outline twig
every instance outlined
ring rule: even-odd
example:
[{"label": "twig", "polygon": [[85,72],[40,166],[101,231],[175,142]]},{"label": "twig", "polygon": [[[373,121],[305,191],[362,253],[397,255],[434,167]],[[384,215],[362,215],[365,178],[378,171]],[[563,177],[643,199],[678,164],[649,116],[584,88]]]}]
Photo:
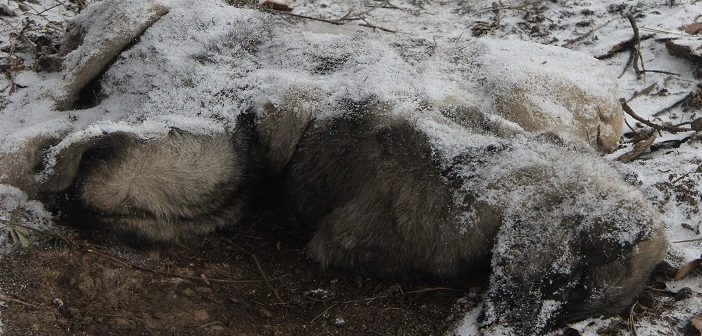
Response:
[{"label": "twig", "polygon": [[[52,9],[62,5],[63,4],[59,3],[55,5],[44,9],[40,12],[36,12],[35,16],[36,15],[40,16],[48,21],[48,19],[42,14]],[[36,11],[33,7],[30,6],[31,9]]]},{"label": "twig", "polygon": [[[368,23],[365,19],[361,19],[366,23],[360,23],[357,25],[364,27],[372,28],[374,29],[378,29],[382,31],[393,33],[401,33],[401,32],[394,30],[378,26]],[[407,34],[409,33],[405,33],[403,34]]]},{"label": "twig", "polygon": [[564,47],[571,45],[576,42],[580,41],[591,35],[598,30],[608,25],[612,22],[616,20],[617,19],[610,19],[610,20],[598,26],[593,28],[584,34],[580,36],[567,41],[566,42],[563,46]]},{"label": "twig", "polygon": [[322,316],[327,312],[336,306],[339,303],[335,303],[330,306],[314,317],[309,323],[310,324],[314,323],[316,320]]},{"label": "twig", "polygon": [[[174,273],[152,269],[131,263],[107,253],[94,249],[86,248],[83,246],[85,252],[94,253],[105,258],[113,261],[121,265],[144,271],[157,274],[191,280],[196,280],[205,282],[228,283],[257,283],[264,282],[264,280],[241,280],[209,278],[205,278]],[[282,278],[282,277],[275,279],[276,280]]]},{"label": "twig", "polygon": [[638,336],[638,334],[635,323],[635,313],[634,309],[638,304],[638,302],[635,302],[630,308],[629,314],[628,321],[629,326],[634,336]]},{"label": "twig", "polygon": [[[441,287],[435,287],[431,288],[428,288],[411,291],[403,292],[406,294],[417,294],[435,291],[458,291],[457,289]],[[368,298],[352,300],[343,301],[344,304],[351,303],[366,302],[370,302],[378,299],[382,299],[391,297],[393,295],[382,295],[380,296],[372,297]]]},{"label": "twig", "polygon": [[642,95],[648,95],[657,85],[657,83],[653,83],[645,88],[638,91],[635,91],[631,98],[630,97],[627,101],[627,103]]},{"label": "twig", "polygon": [[263,269],[258,261],[256,256],[254,254],[250,254],[255,262],[257,267],[261,274],[266,284],[269,288],[274,294],[280,303],[283,305],[284,301],[279,294],[276,288],[272,285]]},{"label": "twig", "polygon": [[280,304],[285,304],[285,302],[280,295],[276,288],[272,285],[257,258],[255,254],[245,249],[232,241],[226,240],[222,238],[222,240],[238,249],[243,252],[250,255],[254,261],[264,281],[268,287],[274,294],[278,300]]},{"label": "twig", "polygon": [[[644,62],[641,53],[641,40],[638,27],[635,20],[633,14],[629,14],[627,17],[631,25],[634,34],[633,38],[635,42],[634,51],[634,59],[633,66],[638,78],[645,72]],[[639,62],[641,62],[641,68],[639,68]]]},{"label": "twig", "polygon": [[672,184],[674,184],[693,173],[694,172],[688,172],[684,174],[675,179],[670,182]]},{"label": "twig", "polygon": [[430,288],[427,288],[411,291],[404,292],[407,294],[416,294],[428,292],[439,291],[458,291],[458,289],[449,288],[443,287],[434,287]]},{"label": "twig", "polygon": [[681,132],[685,132],[694,131],[692,128],[688,128],[676,126],[663,125],[659,125],[649,121],[643,118],[636,114],[633,110],[628,104],[625,98],[620,98],[620,103],[624,111],[625,112],[636,120],[646,125],[659,131],[665,131],[674,134]]},{"label": "twig", "polygon": [[481,8],[477,13],[481,13],[489,11],[502,10],[524,10],[524,8],[529,6],[538,4],[542,2],[542,0],[528,0],[523,3],[518,5],[504,5],[500,6],[496,5],[494,6]]},{"label": "twig", "polygon": [[[390,29],[374,25],[369,23],[363,18],[356,17],[352,18],[348,18],[351,12],[348,13],[340,18],[335,20],[331,20],[314,17],[286,12],[270,10],[265,8],[258,8],[262,11],[273,14],[291,16],[296,18],[316,21],[323,22],[335,25],[342,25],[348,21],[361,20],[365,22],[365,23],[358,24],[358,26],[376,29],[387,32],[394,33],[400,33],[404,34],[413,35],[411,33],[403,32]],[[360,15],[364,13],[358,14]],[[375,9],[376,7],[372,8]]]},{"label": "twig", "polygon": [[13,302],[22,305],[38,309],[46,309],[49,307],[42,306],[35,304],[30,303],[25,301],[10,297],[0,295],[0,301]]},{"label": "twig", "polygon": [[657,117],[665,113],[682,104],[687,100],[689,95],[686,95],[686,96],[679,100],[675,102],[671,105],[653,114],[652,113],[652,117]]},{"label": "twig", "polygon": [[342,25],[345,23],[338,21],[334,20],[330,20],[314,17],[299,14],[289,13],[290,12],[277,11],[264,8],[259,8],[259,10],[269,13],[274,14],[281,15],[290,16],[302,19],[311,20],[328,23],[330,24],[337,25]]},{"label": "twig", "polygon": [[676,244],[674,243],[680,243],[695,242],[702,241],[702,238],[695,238],[697,239],[692,239],[676,241],[672,242],[672,243]]},{"label": "twig", "polygon": [[391,295],[382,295],[380,296],[372,297],[368,298],[351,300],[344,301],[340,302],[346,304],[350,303],[369,302],[379,299],[382,299],[391,297]]},{"label": "twig", "polygon": [[635,54],[633,51],[629,53],[629,56],[627,61],[622,71],[617,77],[618,79],[622,77],[626,72],[629,67],[630,65],[631,67],[632,61],[633,63],[635,58]]},{"label": "twig", "polygon": [[384,1],[384,2],[377,6],[371,6],[371,8],[367,10],[363,11],[359,13],[353,13],[353,11],[350,11],[341,18],[340,18],[336,20],[340,22],[343,21],[349,21],[362,20],[364,16],[379,8],[383,8],[382,6],[389,4],[388,0]]},{"label": "twig", "polygon": [[[594,57],[600,60],[608,59],[619,53],[632,49],[634,45],[634,39],[633,37],[628,40],[619,43],[610,48],[608,52],[602,55],[596,56]],[[641,41],[647,40],[653,37],[653,33],[648,35],[640,36]]]},{"label": "twig", "polygon": [[658,73],[667,74],[675,76],[681,76],[681,74],[673,72],[666,71],[660,70],[650,70],[644,69],[640,71],[643,73]]},{"label": "twig", "polygon": [[26,44],[30,46],[35,53],[36,53],[37,49],[37,47],[35,43],[34,43],[25,36],[24,33],[26,26],[22,29],[18,31],[16,27],[14,27],[11,23],[4,19],[4,18],[0,17],[0,21],[1,21],[11,28],[10,29],[12,30],[16,33],[19,38],[23,39]]}]

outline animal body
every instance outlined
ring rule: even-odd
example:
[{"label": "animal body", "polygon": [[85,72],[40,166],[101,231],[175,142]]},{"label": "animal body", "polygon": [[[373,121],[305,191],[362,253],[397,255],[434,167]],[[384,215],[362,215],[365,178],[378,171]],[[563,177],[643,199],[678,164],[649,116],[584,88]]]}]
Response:
[{"label": "animal body", "polygon": [[[515,42],[509,45],[487,40],[447,54],[435,64],[456,66],[458,93],[436,98],[414,87],[388,93],[383,86],[358,83],[330,92],[328,83],[349,78],[362,82],[376,74],[375,62],[394,62],[388,73],[368,81],[400,78],[409,81],[417,73],[385,46],[345,36],[275,33],[254,14],[217,8],[200,21],[186,21],[199,7],[186,6],[169,12],[159,6],[157,30],[149,32],[105,72],[101,84],[115,101],[142,101],[149,107],[173,104],[172,109],[194,109],[211,101],[178,100],[195,86],[192,80],[173,81],[174,87],[159,91],[159,86],[123,70],[150,63],[156,77],[163,62],[183,56],[182,64],[195,64],[178,76],[190,76],[204,67],[226,65],[228,86],[235,77],[237,86],[211,89],[213,105],[204,114],[222,106],[222,100],[241,109],[221,131],[197,133],[172,127],[170,132],[149,138],[110,131],[58,154],[54,173],[42,185],[44,192],[57,193],[73,185],[83,206],[102,217],[102,225],[154,241],[169,242],[236,224],[262,180],[276,183],[282,211],[315,232],[307,248],[308,255],[325,266],[336,266],[388,278],[413,274],[456,280],[489,263],[491,267],[490,282],[482,318],[485,333],[501,328],[515,335],[540,334],[566,322],[603,314],[614,315],[631,303],[666,250],[666,240],[657,214],[640,193],[621,179],[614,168],[596,156],[593,149],[612,150],[621,134],[622,113],[616,104],[616,86],[596,60],[564,49]],[[197,54],[162,52],[159,44],[168,37],[182,39],[169,26],[192,25],[195,36],[207,25],[244,30],[224,33],[216,40],[205,42]],[[602,76],[593,93],[579,85],[578,70],[557,60],[578,61],[583,69]],[[517,74],[506,84],[498,66],[491,67],[490,53],[515,55],[509,62],[523,67],[505,70]],[[487,84],[466,86],[491,96],[486,104],[473,103],[462,84],[476,82],[478,77]],[[536,56],[549,58],[549,63],[518,57],[520,47],[541,50]],[[91,27],[101,25],[88,20],[80,32],[88,32],[81,40],[95,42],[104,32],[90,36]],[[120,1],[99,2],[104,12],[125,10]],[[404,98],[417,96],[421,102],[398,109]],[[537,72],[545,63],[553,67],[555,78]],[[80,69],[67,74],[85,82]],[[152,24],[157,16],[143,14],[143,21]],[[184,39],[187,46],[200,38]],[[74,53],[92,54],[78,47]],[[305,79],[288,83],[295,76]],[[72,100],[63,99],[62,108]]]},{"label": "animal body", "polygon": [[[477,122],[460,125],[440,113],[418,118],[403,118],[386,113],[381,105],[371,102],[348,102],[346,113],[325,121],[299,120],[298,132],[272,125],[278,121],[294,127],[285,111],[270,111],[241,131],[248,136],[234,134],[205,137],[175,131],[158,140],[120,144],[108,158],[104,158],[79,181],[80,198],[85,205],[104,216],[105,224],[154,240],[169,241],[236,223],[245,204],[247,189],[243,187],[249,162],[263,161],[286,201],[282,207],[315,232],[307,248],[308,255],[325,266],[337,266],[386,278],[417,274],[452,280],[466,275],[487,262],[493,267],[485,313],[486,324],[506,325],[519,334],[536,334],[568,322],[595,315],[613,315],[626,308],[644,285],[651,270],[662,258],[666,245],[655,211],[633,187],[623,182],[612,168],[587,153],[576,151],[546,137],[534,137],[518,134],[506,137],[495,134],[500,126]],[[460,147],[452,154],[438,153],[436,144],[443,136],[461,139]],[[465,116],[475,121],[481,117]]]}]

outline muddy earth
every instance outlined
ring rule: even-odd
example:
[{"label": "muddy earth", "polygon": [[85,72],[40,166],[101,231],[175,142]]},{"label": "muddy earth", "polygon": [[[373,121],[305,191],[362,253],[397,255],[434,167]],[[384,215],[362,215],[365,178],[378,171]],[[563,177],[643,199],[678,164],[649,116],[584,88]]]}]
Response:
[{"label": "muddy earth", "polygon": [[125,244],[124,239],[105,238],[103,234],[84,230],[47,235],[28,248],[16,248],[0,262],[0,281],[7,303],[2,312],[5,336],[44,335],[442,335],[448,333],[466,312],[477,304],[482,293],[480,282],[473,280],[460,284],[428,280],[386,281],[338,269],[323,269],[303,254],[307,234],[256,222],[236,232],[221,232],[184,241],[176,245],[146,248],[137,244]]},{"label": "muddy earth", "polygon": [[[314,261],[305,256],[304,247],[310,234],[289,229],[277,219],[254,217],[236,231],[219,232],[167,246],[150,246],[93,229],[76,229],[63,223],[60,231],[33,234],[34,242],[30,247],[14,249],[0,261],[0,287],[5,292],[0,301],[7,302],[0,310],[6,336],[53,335],[405,335],[450,335],[463,316],[478,305],[486,287],[488,269],[472,279],[465,279],[460,283],[426,279],[386,280],[365,276],[341,269],[323,269]],[[670,306],[695,294],[685,291],[676,294],[666,291],[664,281],[676,272],[662,265],[630,310],[599,328],[597,335],[616,335],[632,331],[626,321],[665,311]],[[683,335],[699,335],[694,327],[689,324],[676,331]],[[554,335],[580,335],[573,329],[565,328]]]}]

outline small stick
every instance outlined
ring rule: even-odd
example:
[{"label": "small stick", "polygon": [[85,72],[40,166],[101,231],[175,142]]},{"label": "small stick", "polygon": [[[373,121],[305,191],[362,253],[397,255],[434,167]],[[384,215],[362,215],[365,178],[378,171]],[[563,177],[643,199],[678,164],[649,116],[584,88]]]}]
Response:
[{"label": "small stick", "polygon": [[428,292],[439,291],[458,291],[458,289],[449,288],[443,287],[434,287],[430,288],[427,288],[411,291],[404,292],[407,294],[415,294]]},{"label": "small stick", "polygon": [[251,256],[255,263],[264,281],[268,287],[274,294],[278,300],[280,304],[285,304],[285,302],[280,295],[275,287],[272,285],[257,258],[256,255],[233,242],[225,239],[221,238],[221,240],[233,246],[243,252]]},{"label": "small stick", "polygon": [[659,70],[647,70],[645,69],[640,71],[642,71],[642,73],[658,73],[667,74],[675,76],[681,76],[681,74],[667,71]]},{"label": "small stick", "polygon": [[[431,288],[427,288],[411,291],[403,292],[406,294],[417,294],[435,291],[458,291],[458,289],[449,288],[443,287],[433,287]],[[368,302],[373,301],[378,299],[382,299],[391,297],[393,295],[382,295],[380,296],[372,297],[368,298],[352,300],[343,301],[342,303],[349,303]]]},{"label": "small stick", "polygon": [[489,11],[500,10],[524,10],[524,8],[529,6],[538,4],[542,2],[544,0],[528,0],[523,3],[518,5],[501,5],[501,6],[496,4],[490,7],[487,7],[479,9],[477,13],[481,13]]},{"label": "small stick", "polygon": [[610,19],[610,20],[598,26],[593,28],[584,34],[576,38],[566,41],[566,43],[562,47],[566,47],[584,39],[592,34],[598,30],[608,25],[612,22],[616,20],[614,19]]},{"label": "small stick", "polygon": [[635,56],[635,54],[633,51],[629,53],[629,56],[627,61],[622,71],[617,77],[618,79],[622,77],[626,72],[627,70],[634,60]]},{"label": "small stick", "polygon": [[[619,53],[623,52],[627,50],[631,50],[634,44],[634,40],[633,37],[628,40],[619,43],[610,48],[610,49],[607,53],[594,57],[600,60],[608,59]],[[640,37],[641,41],[650,39],[655,35],[649,34]]]},{"label": "small stick", "polygon": [[630,307],[629,316],[628,320],[630,328],[635,336],[638,336],[638,334],[635,323],[635,313],[634,308],[638,305],[638,301],[637,301]]},{"label": "small stick", "polygon": [[702,241],[702,238],[695,238],[697,239],[692,239],[676,241],[672,242],[672,243],[676,244],[674,243],[682,243],[695,242]]},{"label": "small stick", "polygon": [[316,320],[322,316],[327,312],[336,306],[339,303],[335,303],[333,304],[324,310],[312,319],[309,323],[310,324],[314,323]]},{"label": "small stick", "polygon": [[270,282],[266,274],[258,261],[256,256],[254,254],[250,254],[255,262],[257,267],[261,274],[266,284],[269,288],[274,294],[280,303],[283,304],[285,303],[282,299],[277,290]]},{"label": "small stick", "polygon": [[[94,249],[87,248],[83,251],[90,253],[94,253],[105,258],[113,261],[121,265],[128,267],[134,268],[140,270],[162,275],[181,278],[191,280],[196,280],[205,282],[228,283],[257,283],[264,282],[264,280],[243,280],[223,279],[219,279],[205,278],[180,274],[157,270],[145,267],[130,263],[119,258],[111,255],[107,253]],[[85,248],[84,246],[81,247]]]},{"label": "small stick", "polygon": [[[394,30],[378,26],[370,24],[371,23],[360,23],[359,26],[371,28],[376,29],[378,29],[382,31],[393,33],[401,33],[398,31]],[[366,22],[368,21],[363,20]]]},{"label": "small stick", "polygon": [[262,11],[273,14],[283,15],[290,16],[302,19],[311,20],[328,23],[330,24],[337,25],[342,25],[345,23],[337,21],[331,20],[330,20],[314,17],[299,14],[289,13],[290,12],[277,11],[264,8],[258,8]]},{"label": "small stick", "polygon": [[0,295],[0,301],[14,302],[15,303],[26,306],[38,309],[44,309],[49,308],[27,302],[25,301],[10,297]]},{"label": "small stick", "polygon": [[[635,42],[634,53],[634,60],[633,65],[638,79],[645,71],[644,62],[641,53],[641,40],[638,27],[635,20],[633,14],[629,14],[627,17],[631,25],[634,34],[633,38]],[[639,60],[641,63],[641,68],[639,68]]]},{"label": "small stick", "polygon": [[657,117],[667,112],[680,105],[681,105],[688,99],[689,95],[687,95],[675,102],[671,105],[651,115],[654,117]]},{"label": "small stick", "polygon": [[694,131],[693,129],[684,127],[659,125],[649,121],[636,114],[633,110],[627,103],[625,98],[620,98],[620,103],[624,111],[625,112],[636,120],[648,126],[660,131],[666,131],[673,134],[681,132],[685,132]]},{"label": "small stick", "polygon": [[627,101],[627,103],[630,102],[638,97],[642,95],[648,95],[656,87],[657,83],[654,83],[639,91],[635,91],[631,98],[630,97]]},{"label": "small stick", "polygon": [[352,300],[343,301],[342,303],[346,304],[351,303],[366,302],[370,302],[378,299],[382,299],[390,297],[392,295],[383,295],[379,296],[368,298]]}]

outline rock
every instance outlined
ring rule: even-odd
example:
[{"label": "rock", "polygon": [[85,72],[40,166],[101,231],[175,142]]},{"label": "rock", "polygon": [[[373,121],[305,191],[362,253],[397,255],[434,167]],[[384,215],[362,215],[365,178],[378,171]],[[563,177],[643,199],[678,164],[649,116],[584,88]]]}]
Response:
[{"label": "rock", "polygon": [[204,321],[210,319],[210,316],[207,311],[203,310],[197,310],[192,313],[194,319],[200,321]]},{"label": "rock", "polygon": [[336,317],[331,321],[334,326],[339,327],[340,327],[346,324],[346,320],[340,317]]}]

